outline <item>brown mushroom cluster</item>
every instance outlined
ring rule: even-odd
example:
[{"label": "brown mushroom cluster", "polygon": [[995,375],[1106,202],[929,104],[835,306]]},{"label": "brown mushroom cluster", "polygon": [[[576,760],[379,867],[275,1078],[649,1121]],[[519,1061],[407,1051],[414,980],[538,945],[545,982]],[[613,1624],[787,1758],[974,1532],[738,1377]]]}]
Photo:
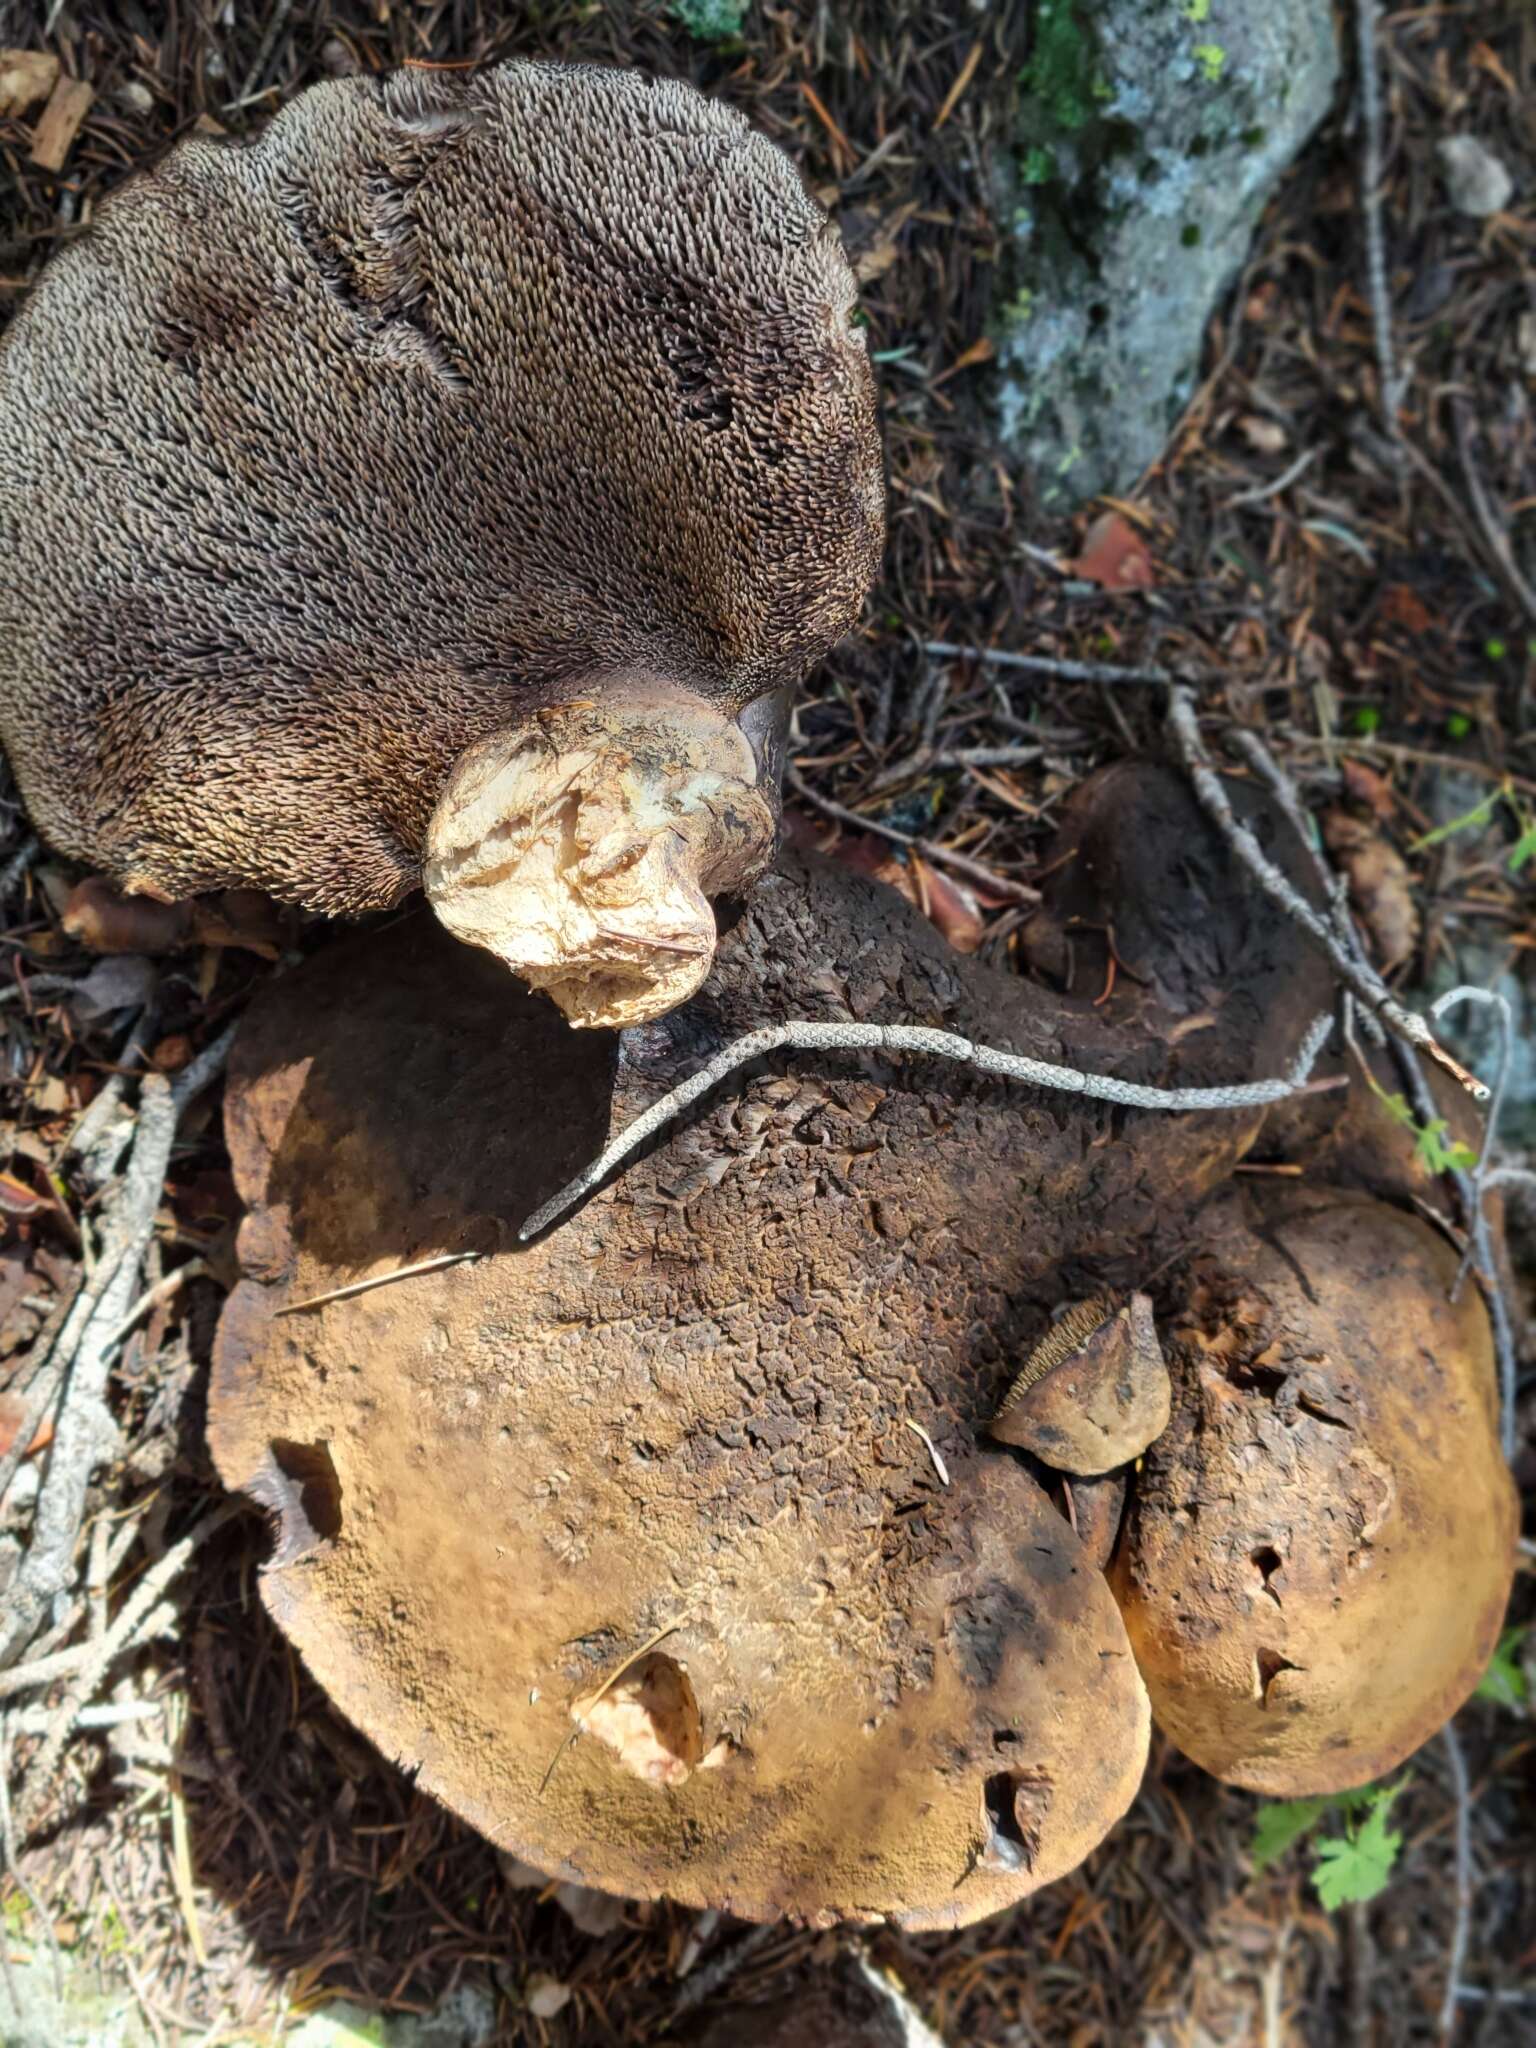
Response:
[{"label": "brown mushroom cluster", "polygon": [[[517,1227],[633,1117],[732,1038],[777,1017],[925,1023],[1128,1080],[1213,1085],[1279,1072],[1328,992],[1326,975],[1268,912],[1171,772],[1133,764],[1097,775],[1073,797],[1022,979],[958,957],[894,893],[836,866],[788,855],[762,880],[693,999],[644,1027],[579,1035],[428,918],[330,948],[257,1004],[237,1046],[227,1126],[248,1220],[216,1356],[209,1429],[221,1472],[273,1516],[265,1601],[346,1713],[429,1789],[521,1859],[569,1881],[765,1917],[955,1925],[1013,1903],[1087,1855],[1135,1794],[1153,1716],[1193,1758],[1229,1781],[1293,1794],[1355,1783],[1405,1757],[1467,1695],[1493,1645],[1513,1567],[1514,1495],[1497,1447],[1487,1324],[1476,1292],[1449,1299],[1456,1257],[1411,1210],[1412,1152],[1341,1084],[1301,1106],[1168,1117],[1027,1090],[927,1062],[831,1055],[784,1060],[720,1096],[530,1247]],[[1287,827],[1237,793],[1282,860]],[[1107,926],[1126,972],[1100,1003]],[[390,1284],[391,1273],[458,1253],[474,1257]],[[1299,1172],[1235,1177],[1255,1157]]]},{"label": "brown mushroom cluster", "polygon": [[881,464],[869,362],[839,238],[786,157],[734,112],[680,83],[598,68],[515,62],[472,75],[423,69],[314,86],[251,143],[194,136],[118,192],[43,274],[0,349],[0,734],[37,830],[126,891],[167,900],[247,888],[329,914],[389,907],[423,883],[444,922],[547,988],[578,1023],[630,1022],[678,1002],[707,972],[715,934],[706,899],[752,879],[771,859],[788,692],[856,617],[883,545]]}]

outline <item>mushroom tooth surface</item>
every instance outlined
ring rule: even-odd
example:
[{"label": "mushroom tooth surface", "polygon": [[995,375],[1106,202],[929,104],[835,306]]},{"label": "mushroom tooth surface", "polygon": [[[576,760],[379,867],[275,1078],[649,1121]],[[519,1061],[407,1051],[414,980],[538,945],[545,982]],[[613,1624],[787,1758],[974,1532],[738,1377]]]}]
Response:
[{"label": "mushroom tooth surface", "polygon": [[1485,1308],[1474,1286],[1451,1300],[1457,1255],[1424,1221],[1365,1196],[1300,1186],[1296,1191],[1226,1198],[1201,1224],[1170,1338],[1175,1397],[1171,1425],[1147,1453],[1111,1576],[1159,1724],[1194,1761],[1220,1778],[1278,1798],[1338,1792],[1391,1770],[1437,1731],[1477,1685],[1496,1644],[1514,1572],[1517,1500],[1498,1442],[1492,1345]]},{"label": "mushroom tooth surface", "polygon": [[190,137],[104,202],[88,230],[50,262],[0,348],[0,733],[37,829],[65,853],[167,901],[238,886],[331,914],[388,907],[417,886],[427,824],[463,750],[569,697],[573,678],[661,675],[732,713],[798,682],[856,617],[883,547],[883,483],[873,384],[851,276],[835,232],[785,155],[732,110],[684,84],[617,69],[512,62],[470,75],[420,71],[320,83],[291,101],[251,143]]}]

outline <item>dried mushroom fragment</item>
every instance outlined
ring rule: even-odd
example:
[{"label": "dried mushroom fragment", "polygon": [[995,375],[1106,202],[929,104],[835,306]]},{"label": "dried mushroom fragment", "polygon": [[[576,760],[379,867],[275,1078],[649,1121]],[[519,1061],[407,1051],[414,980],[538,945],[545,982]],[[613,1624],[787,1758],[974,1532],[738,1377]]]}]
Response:
[{"label": "dried mushroom fragment", "polygon": [[1492,1349],[1485,1309],[1475,1287],[1450,1300],[1457,1255],[1427,1223],[1366,1196],[1305,1188],[1228,1198],[1200,1225],[1170,1339],[1176,1398],[1170,1428],[1148,1453],[1112,1576],[1160,1726],[1200,1765],[1225,1780],[1282,1797],[1339,1791],[1391,1770],[1449,1719],[1479,1680],[1496,1642],[1514,1570],[1517,1498],[1497,1441]]},{"label": "dried mushroom fragment", "polygon": [[989,1427],[992,1437],[1027,1449],[1061,1471],[1090,1478],[1136,1459],[1168,1424],[1171,1382],[1159,1347],[1150,1298],[1135,1291],[1126,1300],[1109,1294],[1071,1305],[1035,1347]]},{"label": "dried mushroom fragment", "polygon": [[[419,885],[430,830],[441,914],[560,996],[564,963],[579,1017],[627,1022],[678,1001],[706,970],[715,932],[703,898],[746,884],[769,856],[788,692],[856,617],[883,545],[882,483],[872,378],[837,234],[778,148],[685,84],[618,70],[531,63],[331,81],[300,95],[250,144],[192,137],[105,202],[88,230],[52,261],[0,346],[0,729],[37,829],[120,887],[167,901],[245,886],[329,914],[389,907]],[[577,767],[570,746],[584,713],[620,700],[670,748],[704,747],[693,778],[633,777],[623,718]],[[569,802],[594,829],[574,894],[525,804],[547,821]],[[501,932],[483,922],[488,867],[519,832],[531,866]],[[504,818],[485,812],[485,751],[511,774]],[[540,892],[561,902],[542,950],[527,913]],[[530,749],[573,779],[541,789]],[[477,876],[474,911],[447,868]]]}]

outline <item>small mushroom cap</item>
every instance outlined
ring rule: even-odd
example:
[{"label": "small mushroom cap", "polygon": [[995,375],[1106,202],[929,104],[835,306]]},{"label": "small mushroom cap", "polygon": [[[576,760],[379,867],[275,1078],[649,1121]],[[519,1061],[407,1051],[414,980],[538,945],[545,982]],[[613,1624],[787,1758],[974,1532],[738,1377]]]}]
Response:
[{"label": "small mushroom cap", "polygon": [[[531,1249],[514,1250],[516,1226],[602,1139],[743,1015],[773,1013],[833,973],[821,939],[852,959],[850,1001],[892,977],[925,1011],[979,1029],[948,951],[896,897],[838,869],[794,867],[768,876],[721,947],[705,994],[657,1026],[579,1034],[424,916],[327,950],[257,1002],[236,1049],[227,1115],[234,1168],[249,1211],[211,1388],[210,1439],[222,1474],[272,1509],[278,1559],[260,1581],[266,1603],[343,1710],[444,1802],[514,1854],[569,1881],[765,1917],[955,1925],[1000,1909],[1077,1864],[1129,1804],[1143,1767],[1150,1718],[1113,1597],[1071,1530],[1019,1462],[975,1435],[997,1371],[986,1337],[1039,1247],[997,1227],[982,1187],[1014,1190],[1042,1149],[1040,1112],[951,1075],[929,1101],[919,1073],[886,1090],[865,1074],[776,1077],[644,1160]],[[457,1248],[479,1260],[280,1317],[335,1287]],[[906,1422],[920,1417],[944,1454],[947,1486]],[[860,1197],[822,1179],[847,1146]],[[1027,1003],[1011,979],[976,968],[978,989]]]},{"label": "small mushroom cap", "polygon": [[1517,1501],[1497,1437],[1492,1349],[1486,1312],[1475,1286],[1451,1300],[1457,1254],[1420,1219],[1367,1197],[1305,1187],[1225,1200],[1203,1223],[1169,1337],[1175,1394],[1171,1426],[1148,1452],[1112,1576],[1159,1724],[1197,1764],[1225,1780],[1277,1797],[1333,1793],[1390,1771],[1444,1725],[1479,1681],[1495,1646],[1514,1572]]},{"label": "small mushroom cap", "polygon": [[989,1427],[996,1439],[1025,1448],[1058,1470],[1091,1478],[1135,1460],[1168,1424],[1171,1397],[1169,1375],[1158,1343],[1151,1300],[1135,1292],[1126,1300],[1104,1295],[1073,1305],[1037,1344]]},{"label": "small mushroom cap", "polygon": [[417,886],[426,826],[463,749],[621,676],[658,676],[731,712],[798,681],[856,618],[883,545],[882,475],[872,379],[851,276],[834,230],[784,155],[724,104],[636,71],[515,62],[470,75],[419,70],[314,85],[249,143],[191,137],[105,202],[88,231],[50,262],[0,349],[0,733],[38,830],[121,885],[170,899],[246,885],[327,913],[386,907]]}]

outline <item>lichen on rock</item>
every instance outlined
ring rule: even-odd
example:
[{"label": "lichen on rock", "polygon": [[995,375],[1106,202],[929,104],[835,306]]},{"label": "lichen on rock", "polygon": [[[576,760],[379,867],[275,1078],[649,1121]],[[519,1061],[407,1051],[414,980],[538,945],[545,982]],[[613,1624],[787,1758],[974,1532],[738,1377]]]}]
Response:
[{"label": "lichen on rock", "polygon": [[1254,226],[1281,176],[1327,111],[1338,73],[1337,37],[1326,0],[1044,0],[1037,0],[1031,53],[1021,72],[1014,150],[996,164],[1000,210],[1013,231],[999,318],[997,404],[1000,433],[1011,452],[1031,469],[1041,502],[1063,508],[1101,491],[1127,489],[1158,455],[1194,383],[1204,325],[1245,260]]}]

